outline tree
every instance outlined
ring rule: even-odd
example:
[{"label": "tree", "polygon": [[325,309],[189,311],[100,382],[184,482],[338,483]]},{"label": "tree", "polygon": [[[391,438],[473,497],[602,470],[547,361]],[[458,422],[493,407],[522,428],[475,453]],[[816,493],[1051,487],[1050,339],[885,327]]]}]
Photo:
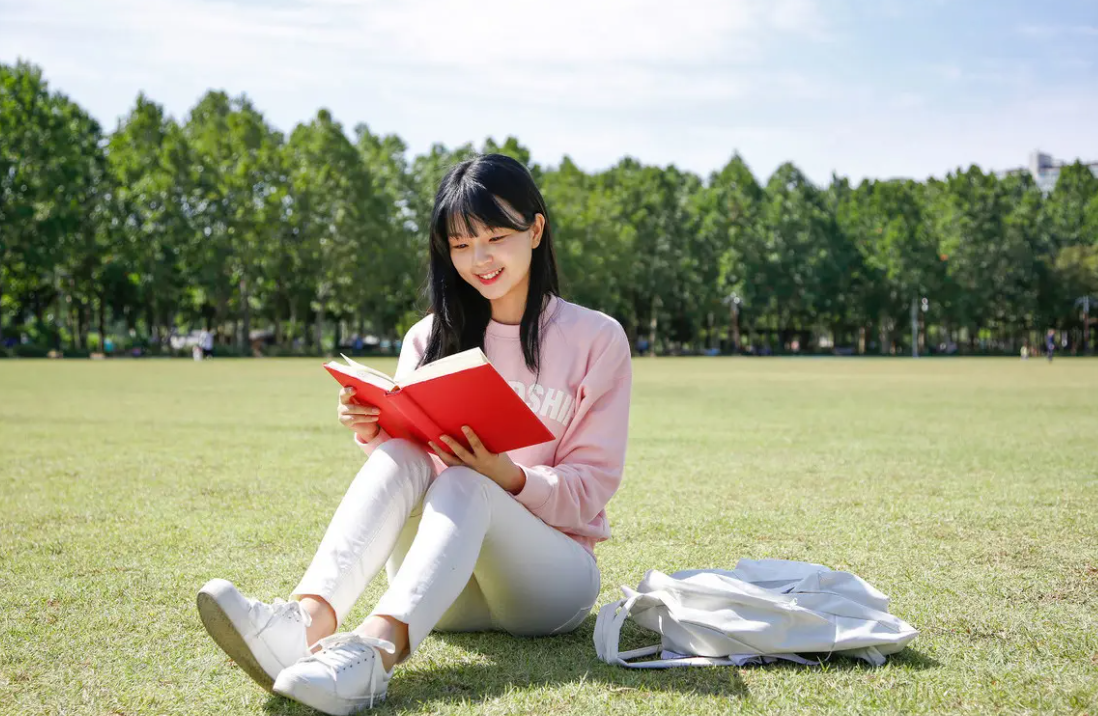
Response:
[{"label": "tree", "polygon": [[863,304],[874,306],[879,330],[880,351],[886,354],[892,342],[891,331],[901,325],[913,302],[919,302],[922,297],[932,295],[936,302],[942,298],[938,290],[941,285],[942,269],[935,240],[925,217],[923,196],[919,185],[906,179],[883,182],[864,181],[839,203],[838,218],[843,231],[851,237],[861,256],[872,289],[861,292]]},{"label": "tree", "polygon": [[287,159],[293,196],[292,223],[296,236],[301,268],[311,289],[311,307],[316,313],[316,347],[322,351],[327,311],[341,310],[362,300],[362,286],[354,284],[358,265],[376,265],[379,259],[376,238],[383,231],[366,209],[371,203],[372,179],[359,153],[327,110],[321,110],[309,125],[298,125],[291,135],[287,148]]},{"label": "tree", "polygon": [[761,210],[761,247],[756,252],[762,259],[757,273],[749,279],[757,285],[751,293],[764,299],[767,312],[774,318],[784,345],[794,329],[809,329],[829,309],[827,296],[830,286],[845,270],[843,264],[847,257],[834,250],[836,228],[834,218],[828,211],[823,194],[793,164],[787,163],[777,169],[768,182]]},{"label": "tree", "polygon": [[[1067,326],[1074,322],[1074,301],[1079,295],[1058,266],[1062,266],[1061,251],[1076,246],[1091,246],[1098,242],[1098,179],[1087,167],[1078,161],[1062,168],[1056,184],[1044,204],[1042,215],[1042,229],[1047,232],[1043,255],[1043,286],[1041,292],[1042,315],[1047,325]],[[1072,251],[1063,256],[1075,256]]]},{"label": "tree", "polygon": [[[46,305],[59,298],[67,306],[57,314],[67,314],[73,285],[65,260],[67,250],[78,252],[71,257],[81,270],[89,255],[88,246],[94,237],[93,217],[103,166],[100,126],[63,94],[51,93],[39,69],[21,61],[14,66],[0,65],[0,228],[0,339],[7,306],[32,299],[39,329],[43,328],[43,315]],[[56,346],[59,339],[59,326],[50,329]]]},{"label": "tree", "polygon": [[[365,123],[356,127],[353,143],[325,109],[284,141],[247,97],[208,91],[179,125],[144,94],[108,139],[78,105],[50,90],[36,66],[0,64],[0,339],[13,323],[42,345],[88,347],[93,322],[103,336],[111,325],[124,324],[140,340],[165,345],[170,331],[200,322],[227,332],[244,348],[256,325],[273,325],[276,343],[306,341],[325,350],[333,320],[337,342],[351,329],[397,338],[420,316],[432,208],[439,182],[454,165],[477,154],[473,145],[435,146],[413,158],[399,135],[374,135]],[[1098,245],[1098,177],[1080,161],[1064,167],[1047,198],[1027,175],[997,176],[974,166],[927,182],[866,180],[857,186],[835,175],[826,190],[815,186],[792,164],[781,165],[763,188],[738,154],[706,179],[672,166],[647,166],[628,156],[603,172],[585,173],[566,155],[558,167],[540,167],[518,138],[485,139],[479,151],[503,153],[526,165],[546,198],[565,297],[615,315],[633,340],[642,334],[662,349],[711,347],[724,332],[722,314],[731,318],[730,342],[738,348],[740,327],[810,341],[831,336],[837,345],[857,334],[860,351],[875,332],[885,352],[904,340],[906,318],[925,296],[931,310],[915,314],[931,327],[919,335],[967,333],[968,343],[1008,349],[1019,335],[1053,325],[1079,335],[1078,297],[1094,293],[1092,248]]]},{"label": "tree", "polygon": [[[129,312],[127,283],[131,282],[136,293],[135,304],[142,306],[148,330],[155,341],[161,341],[184,302],[184,298],[191,285],[184,263],[196,240],[191,218],[195,201],[195,159],[180,127],[156,104],[141,94],[134,108],[113,133],[107,148],[108,170],[112,186],[106,209],[108,223],[104,230],[111,250],[105,254],[104,274],[100,282],[100,304],[112,304],[123,312]],[[137,316],[130,316],[129,323],[134,324]],[[105,324],[101,309],[99,324]]]},{"label": "tree", "polygon": [[363,280],[368,291],[361,309],[362,316],[373,316],[376,331],[394,338],[412,325],[417,318],[414,309],[427,265],[427,238],[418,231],[413,208],[416,190],[406,156],[407,146],[397,135],[378,136],[371,133],[367,125],[361,124],[355,128],[356,145],[371,179],[372,214],[379,234],[370,239],[376,250],[374,261],[364,266]]},{"label": "tree", "polygon": [[1092,244],[1098,242],[1098,234],[1092,216],[1088,217],[1088,206],[1098,195],[1098,179],[1085,164],[1077,161],[1062,168],[1055,186],[1051,192],[1045,205],[1045,214],[1054,245],[1058,249],[1067,246]]},{"label": "tree", "polygon": [[599,177],[609,195],[608,210],[616,236],[612,240],[631,265],[624,287],[623,311],[620,317],[631,337],[638,336],[644,327],[654,348],[660,336],[660,320],[668,321],[679,306],[676,296],[684,290],[680,257],[687,240],[686,194],[689,186],[684,175],[673,167],[662,170],[657,167],[645,166],[631,158],[626,158]]},{"label": "tree", "polygon": [[618,317],[625,316],[625,294],[630,278],[631,260],[621,239],[620,228],[614,220],[614,208],[611,194],[600,177],[587,175],[566,155],[558,167],[544,171],[540,186],[547,203],[563,293],[567,299],[586,305],[599,306],[603,310]]},{"label": "tree", "polygon": [[192,111],[186,125],[186,132],[201,168],[200,186],[203,197],[194,211],[202,239],[197,257],[208,295],[214,297],[215,315],[220,318],[232,310],[240,323],[236,339],[241,350],[246,348],[251,333],[252,292],[263,263],[269,259],[266,247],[271,245],[285,195],[280,189],[284,173],[281,150],[282,136],[270,127],[246,97],[230,99],[222,92],[208,92]]},{"label": "tree", "polygon": [[717,249],[716,265],[718,270],[717,284],[721,297],[729,297],[734,322],[730,338],[733,351],[740,348],[738,335],[740,306],[759,308],[767,301],[758,291],[761,287],[749,278],[763,263],[760,215],[764,192],[743,160],[737,152],[722,169],[709,177],[709,185],[699,200],[708,207],[703,220],[702,231],[712,235],[712,243]]}]

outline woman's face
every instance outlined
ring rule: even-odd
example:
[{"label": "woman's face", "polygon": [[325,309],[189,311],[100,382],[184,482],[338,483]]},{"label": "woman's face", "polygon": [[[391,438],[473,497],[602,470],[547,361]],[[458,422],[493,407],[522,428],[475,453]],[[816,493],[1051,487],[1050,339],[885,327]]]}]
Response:
[{"label": "woman's face", "polygon": [[[541,214],[536,214],[534,223],[524,231],[518,231],[508,228],[492,228],[476,224],[471,227],[475,232],[473,236],[449,236],[450,254],[454,267],[465,281],[476,288],[482,296],[493,302],[515,303],[520,316],[525,303],[529,281],[529,272],[533,250],[540,244],[545,220]],[[520,218],[506,202],[499,200],[504,209]]]}]

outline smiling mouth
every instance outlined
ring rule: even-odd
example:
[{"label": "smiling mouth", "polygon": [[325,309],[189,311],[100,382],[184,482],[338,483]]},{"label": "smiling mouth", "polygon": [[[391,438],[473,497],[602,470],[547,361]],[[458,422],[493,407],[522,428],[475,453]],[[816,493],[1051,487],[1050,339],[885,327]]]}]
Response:
[{"label": "smiling mouth", "polygon": [[477,275],[477,277],[482,284],[487,285],[495,282],[505,269],[501,268],[487,274]]}]

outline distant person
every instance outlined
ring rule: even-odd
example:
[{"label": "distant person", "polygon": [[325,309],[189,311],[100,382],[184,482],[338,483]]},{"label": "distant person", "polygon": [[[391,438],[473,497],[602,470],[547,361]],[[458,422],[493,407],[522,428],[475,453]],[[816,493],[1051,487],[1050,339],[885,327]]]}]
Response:
[{"label": "distant person", "polygon": [[200,335],[200,346],[201,344],[203,358],[211,358],[213,354],[214,340],[212,331],[203,330]]},{"label": "distant person", "polygon": [[[198,594],[198,609],[211,636],[244,671],[264,687],[329,714],[347,714],[383,701],[396,665],[410,659],[430,631],[500,631],[523,637],[572,633],[586,620],[600,593],[600,577],[593,547],[610,536],[605,507],[620,485],[625,457],[632,373],[628,336],[614,318],[560,299],[548,210],[529,172],[521,163],[497,153],[462,161],[446,173],[437,192],[429,228],[430,313],[411,328],[403,343],[395,377],[398,381],[418,366],[478,346],[557,437],[546,443],[499,454],[489,453],[470,430],[463,432],[472,450],[448,436],[441,439],[457,453],[391,437],[379,427],[379,408],[353,402],[353,389],[340,390],[337,417],[368,457],[341,501],[309,566],[287,602],[264,603],[244,596],[228,580],[211,579]],[[361,594],[385,565],[390,586],[365,621],[349,632],[345,621]],[[250,581],[266,581],[270,575],[251,574]]]},{"label": "distant person", "polygon": [[1053,360],[1054,354],[1056,346],[1055,335],[1054,331],[1050,329],[1047,333],[1046,340],[1046,349],[1047,359],[1050,364]]}]

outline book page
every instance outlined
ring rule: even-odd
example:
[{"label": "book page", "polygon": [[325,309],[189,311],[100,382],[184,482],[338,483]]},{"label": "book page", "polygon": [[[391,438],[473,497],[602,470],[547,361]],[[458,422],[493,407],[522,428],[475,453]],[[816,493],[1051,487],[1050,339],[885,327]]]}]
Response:
[{"label": "book page", "polygon": [[332,361],[325,365],[345,375],[351,375],[380,388],[387,392],[393,389],[396,385],[392,378],[381,372],[358,363],[342,354],[340,355],[347,363],[347,365]]},{"label": "book page", "polygon": [[438,360],[421,367],[412,372],[409,376],[400,383],[401,387],[410,385],[487,364],[489,360],[480,348],[473,348]]}]

